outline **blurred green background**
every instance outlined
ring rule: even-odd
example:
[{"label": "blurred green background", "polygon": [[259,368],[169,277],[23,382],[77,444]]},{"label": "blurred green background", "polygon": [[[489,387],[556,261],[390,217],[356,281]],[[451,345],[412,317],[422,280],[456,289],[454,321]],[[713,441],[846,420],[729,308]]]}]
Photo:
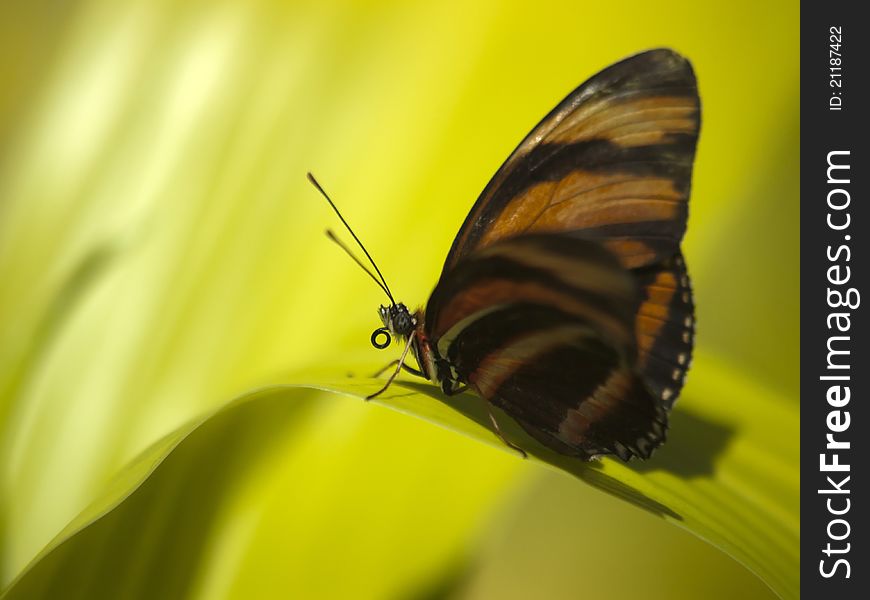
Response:
[{"label": "blurred green background", "polygon": [[[728,555],[666,522],[558,472],[427,422],[352,398],[303,389],[260,397],[219,412],[183,441],[179,429],[258,385],[366,375],[394,356],[369,346],[381,293],[322,233],[337,221],[303,176],[314,171],[377,259],[394,292],[411,307],[426,302],[453,237],[479,191],[527,131],[577,84],[608,64],[649,47],[670,46],[690,57],[698,77],[704,113],[685,251],[696,291],[699,357],[724,366],[797,424],[798,310],[799,5],[795,2],[458,2],[82,1],[0,2],[0,583],[12,597],[373,598],[775,597],[766,585]],[[25,567],[89,505],[87,524],[113,507],[100,501],[113,494],[125,502],[20,575]],[[794,477],[772,462],[759,465],[755,480],[789,479],[774,509],[790,516],[799,509]],[[718,409],[751,423],[753,402],[735,392],[732,407],[726,377]],[[710,398],[712,379],[690,373],[684,403]],[[161,438],[166,462],[148,453],[136,465],[145,483],[133,493],[130,462]],[[789,425],[775,442],[797,469],[797,430]],[[733,497],[751,507],[759,488],[741,487]],[[767,581],[779,594],[795,593],[793,583]]]}]

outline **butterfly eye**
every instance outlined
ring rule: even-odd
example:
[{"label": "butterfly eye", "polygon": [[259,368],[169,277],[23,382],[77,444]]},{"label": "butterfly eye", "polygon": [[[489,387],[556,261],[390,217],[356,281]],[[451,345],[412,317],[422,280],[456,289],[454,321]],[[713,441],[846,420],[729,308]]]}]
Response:
[{"label": "butterfly eye", "polygon": [[[387,348],[390,344],[392,340],[391,336],[388,329],[386,327],[382,327],[375,330],[372,334],[370,339],[373,346],[378,349],[383,349]],[[385,339],[383,343],[379,343],[378,338],[381,335],[383,335]]]},{"label": "butterfly eye", "polygon": [[407,312],[403,312],[396,315],[395,322],[395,331],[400,335],[405,335],[413,329],[413,324],[410,316]]}]

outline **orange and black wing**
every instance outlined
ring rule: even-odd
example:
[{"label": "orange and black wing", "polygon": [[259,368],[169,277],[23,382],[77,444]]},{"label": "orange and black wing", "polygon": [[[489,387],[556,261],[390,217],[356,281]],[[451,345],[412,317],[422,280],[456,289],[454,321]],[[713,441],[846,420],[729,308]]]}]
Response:
[{"label": "orange and black wing", "polygon": [[511,155],[484,189],[456,236],[443,268],[445,273],[471,251],[488,246],[499,239],[529,232],[580,232],[586,237],[600,239],[629,269],[651,264],[674,255],[685,231],[692,169],[700,124],[700,104],[694,72],[689,61],[672,50],[659,49],[632,56],[605,69],[577,88],[534,128]]},{"label": "orange and black wing", "polygon": [[667,417],[664,404],[642,382],[634,369],[637,357],[635,319],[641,299],[635,279],[620,263],[616,256],[596,242],[564,234],[530,234],[497,242],[468,255],[438,281],[425,313],[426,335],[458,380],[469,383],[483,398],[502,408],[540,442],[562,453],[587,458],[603,454],[616,454],[625,460],[632,456],[647,457],[664,439]]},{"label": "orange and black wing", "polygon": [[[663,439],[668,410],[679,393],[691,358],[694,330],[694,311],[691,289],[679,245],[686,228],[693,162],[700,124],[700,104],[693,68],[683,56],[665,48],[632,56],[601,71],[571,93],[520,144],[482,192],[455,239],[426,312],[426,326],[451,364],[487,398],[499,405],[546,445],[563,452],[585,455],[604,453],[645,457]],[[493,271],[487,252],[508,252],[511,237],[531,235],[576,240],[575,255],[550,248],[551,254],[537,266],[513,257]],[[630,343],[614,337],[613,310],[624,311],[627,304],[615,301],[614,275],[596,282],[586,268],[600,258],[591,248],[605,251],[635,293],[629,318]],[[594,307],[603,312],[578,315],[560,305],[575,292],[577,306]],[[561,341],[556,332],[571,332],[581,318],[591,335]],[[585,273],[572,292],[554,285],[558,279],[577,279]],[[596,303],[607,297],[610,308]],[[509,301],[516,292],[523,302]]]}]

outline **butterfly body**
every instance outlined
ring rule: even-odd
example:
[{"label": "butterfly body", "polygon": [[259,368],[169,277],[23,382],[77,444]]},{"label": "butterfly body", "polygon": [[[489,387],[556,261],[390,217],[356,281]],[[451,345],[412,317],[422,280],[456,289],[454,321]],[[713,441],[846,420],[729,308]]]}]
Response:
[{"label": "butterfly body", "polygon": [[[392,302],[379,310],[384,326],[373,333],[372,344],[384,349],[393,335],[407,344],[390,383],[401,368],[438,383],[447,395],[467,386],[519,423],[534,438],[555,452],[587,459],[610,453],[624,460],[647,457],[665,441],[669,411],[680,391],[691,360],[694,332],[694,304],[680,242],[686,229],[693,160],[700,126],[700,102],[690,62],[670,49],[657,49],[632,56],[601,71],[572,92],[535,127],[507,159],[478,198],[454,240],[437,283],[424,309],[413,312],[394,302],[382,276],[379,283]],[[403,364],[411,348],[420,369]]]}]

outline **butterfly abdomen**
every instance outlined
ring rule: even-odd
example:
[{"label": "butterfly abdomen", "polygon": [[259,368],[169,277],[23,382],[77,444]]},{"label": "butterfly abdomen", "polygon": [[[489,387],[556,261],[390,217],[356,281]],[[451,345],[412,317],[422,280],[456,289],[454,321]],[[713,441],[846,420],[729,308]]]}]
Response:
[{"label": "butterfly abdomen", "polygon": [[431,381],[441,382],[442,377],[439,377],[437,362],[439,358],[433,350],[425,327],[424,316],[422,309],[418,309],[415,313],[416,326],[413,344],[413,350],[420,370],[423,374],[425,378]]}]

